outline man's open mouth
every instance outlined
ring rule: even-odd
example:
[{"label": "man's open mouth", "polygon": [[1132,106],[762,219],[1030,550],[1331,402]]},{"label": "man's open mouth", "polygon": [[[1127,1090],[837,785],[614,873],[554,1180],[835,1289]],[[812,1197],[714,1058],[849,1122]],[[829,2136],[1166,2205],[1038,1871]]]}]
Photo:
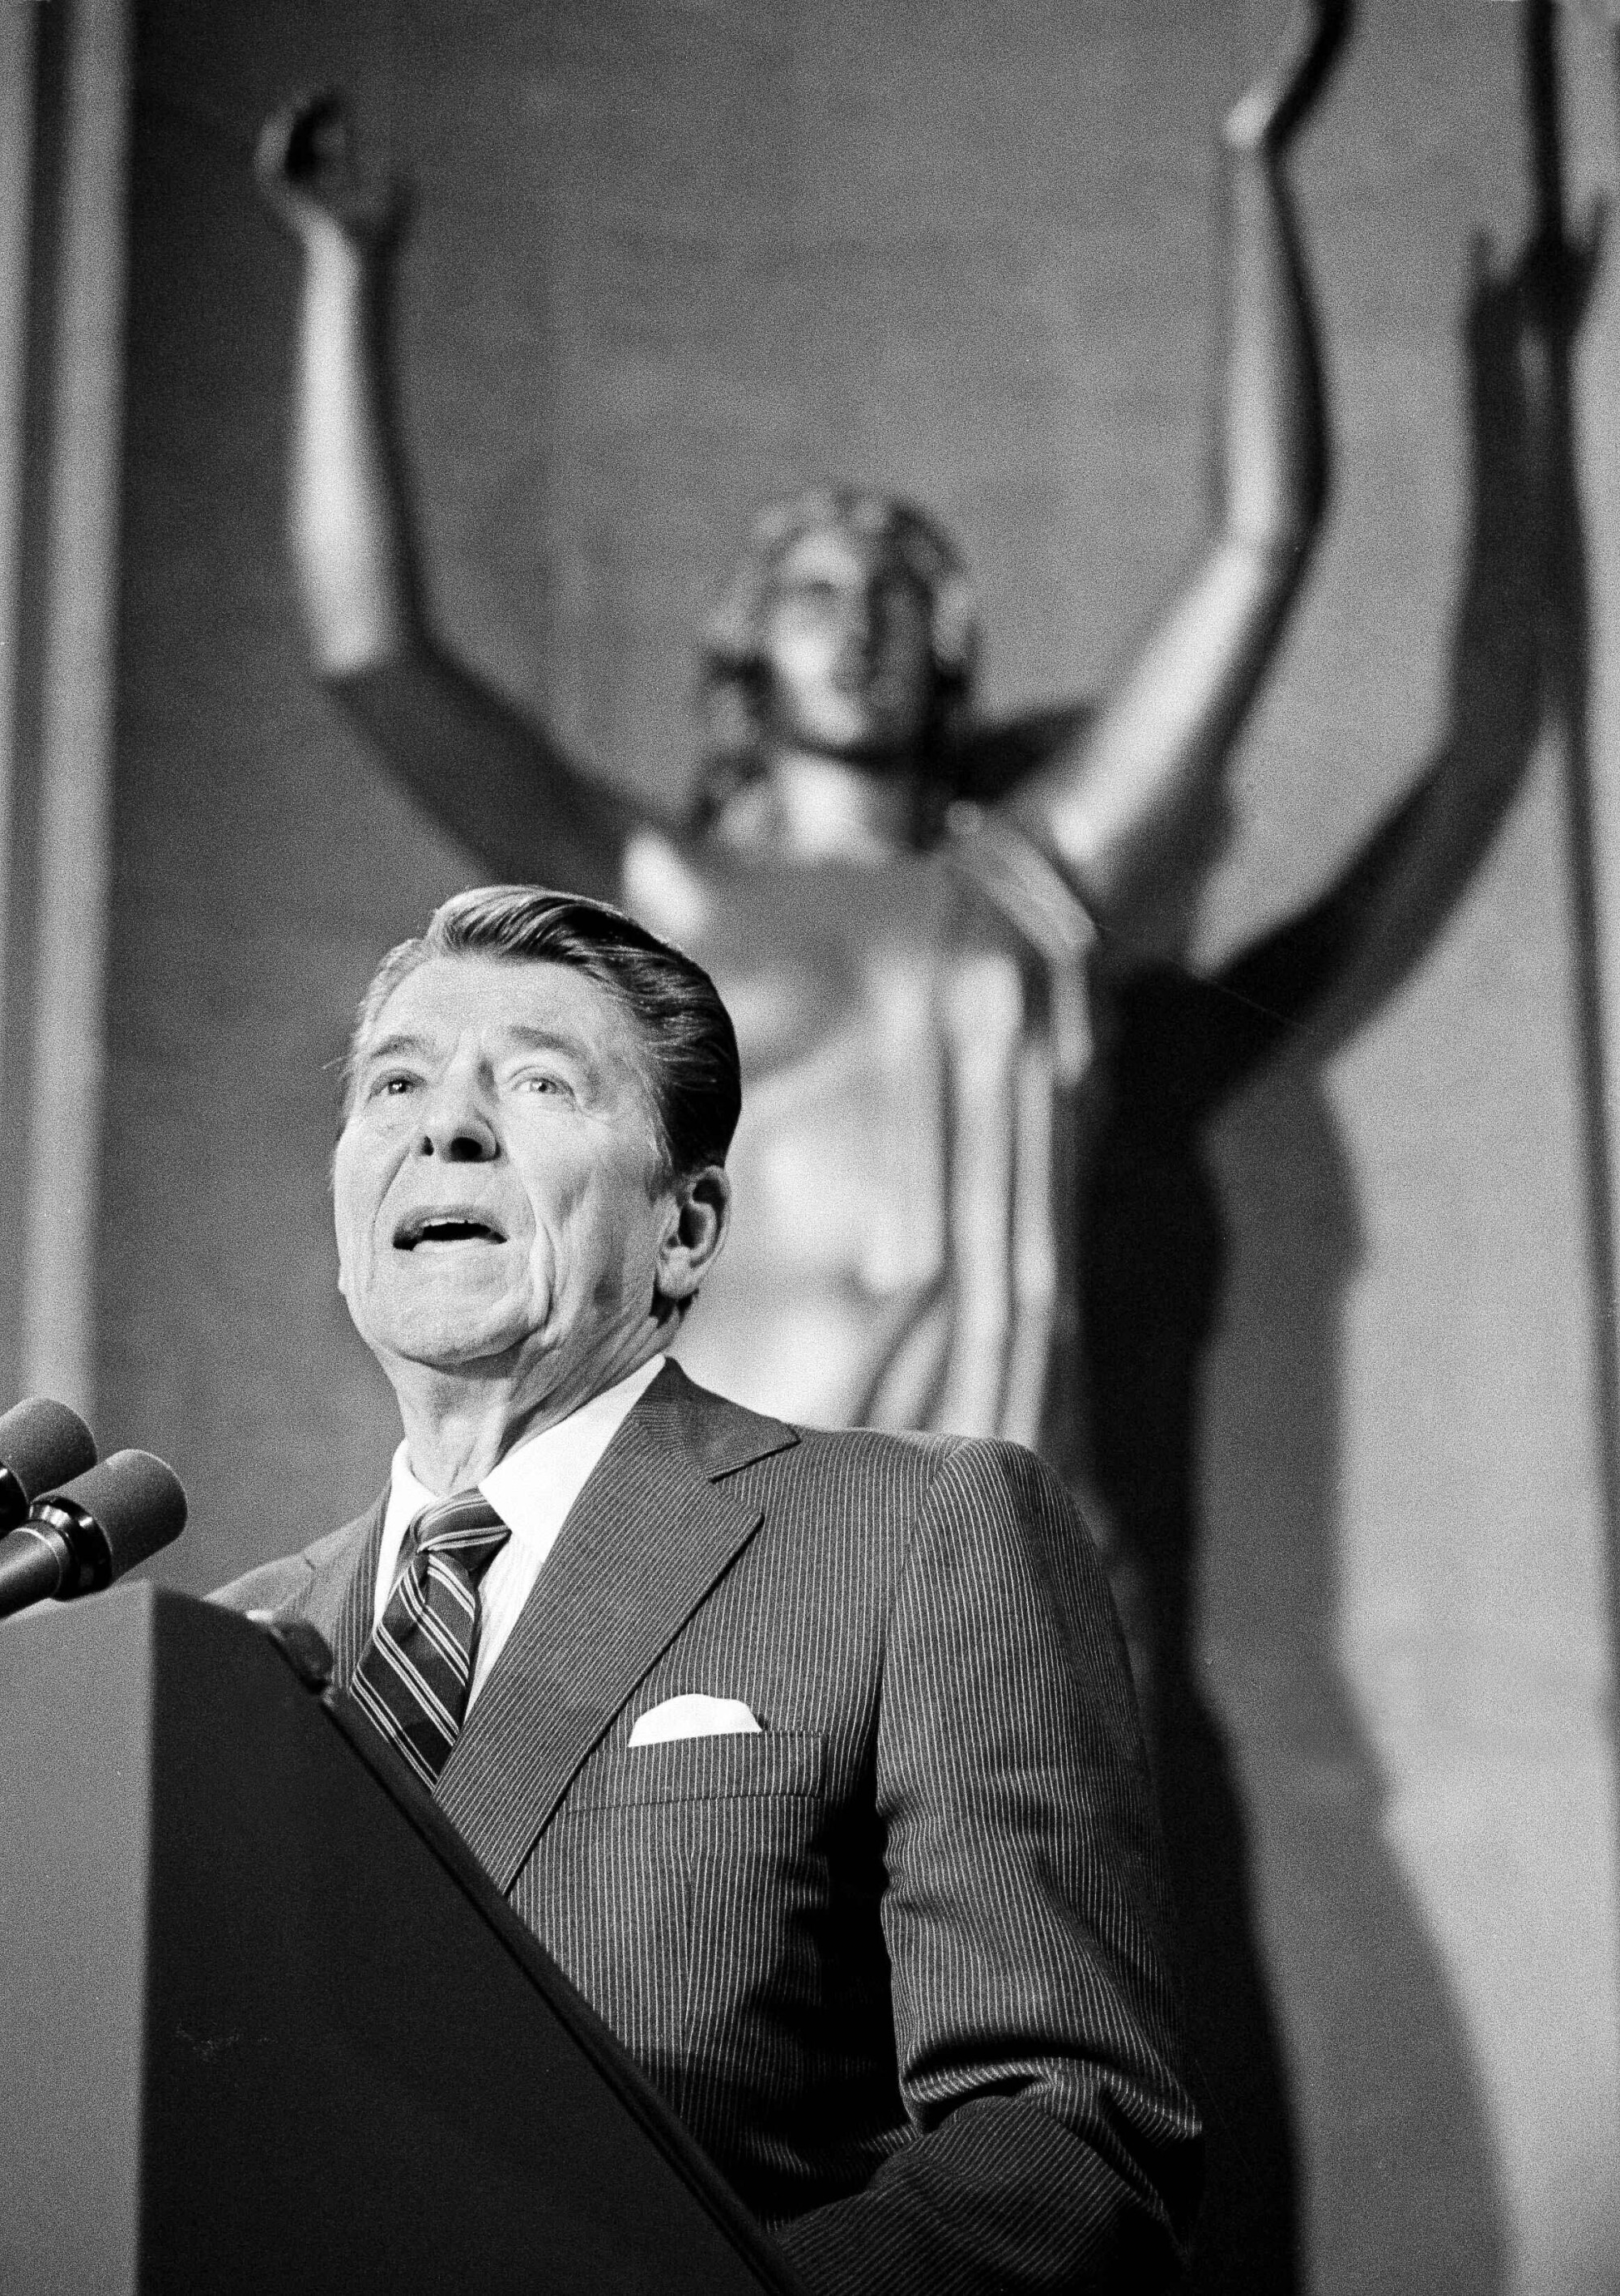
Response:
[{"label": "man's open mouth", "polygon": [[503,1230],[474,1214],[424,1212],[407,1216],[395,1229],[393,1242],[395,1249],[409,1251],[420,1245],[445,1245],[465,1243],[499,1243],[506,1241]]}]

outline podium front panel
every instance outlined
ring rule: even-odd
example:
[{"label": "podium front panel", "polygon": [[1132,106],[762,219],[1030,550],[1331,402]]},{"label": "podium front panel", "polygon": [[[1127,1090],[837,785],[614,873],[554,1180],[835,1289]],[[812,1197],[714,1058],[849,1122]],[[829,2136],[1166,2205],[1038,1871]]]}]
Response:
[{"label": "podium front panel", "polygon": [[[730,2296],[793,2285],[785,2268],[695,2147],[505,1908],[443,1853],[408,1802],[396,1801],[266,1637],[239,1617],[143,1587],[0,1629],[0,1728],[25,1754],[4,1803],[7,1935],[27,1939],[40,1974],[0,2016],[9,2144],[0,2196],[0,2284],[21,2296],[53,2290],[376,2291],[588,2292],[596,2296]],[[30,2202],[26,2190],[51,2170],[62,2182]],[[82,2178],[87,2137],[97,2164]]]}]

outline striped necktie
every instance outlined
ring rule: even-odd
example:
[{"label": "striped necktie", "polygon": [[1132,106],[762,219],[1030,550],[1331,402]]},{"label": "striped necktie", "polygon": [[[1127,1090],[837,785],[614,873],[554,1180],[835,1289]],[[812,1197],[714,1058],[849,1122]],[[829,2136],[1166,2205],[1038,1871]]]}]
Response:
[{"label": "striped necktie", "polygon": [[481,1493],[473,1490],[424,1509],[413,1520],[403,1546],[407,1558],[349,1683],[350,1694],[383,1739],[395,1748],[425,1785],[433,1786],[463,1726],[473,1668],[479,1618],[479,1581],[511,1532]]}]

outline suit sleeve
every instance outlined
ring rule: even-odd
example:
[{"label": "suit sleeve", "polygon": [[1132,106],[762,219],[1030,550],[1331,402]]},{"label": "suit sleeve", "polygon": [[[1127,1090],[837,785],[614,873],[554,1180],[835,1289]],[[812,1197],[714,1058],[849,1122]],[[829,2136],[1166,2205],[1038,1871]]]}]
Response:
[{"label": "suit sleeve", "polygon": [[208,1602],[244,1613],[258,1611],[278,1614],[296,1608],[311,1587],[311,1568],[300,1554],[260,1565],[208,1595]]},{"label": "suit sleeve", "polygon": [[1175,2285],[1182,2267],[1201,2176],[1198,2119],[1179,2074],[1179,2015],[1169,1957],[1167,1904],[1147,1767],[1121,1637],[1093,1546],[1065,1493],[1039,1461],[1012,1446],[971,1441],[954,1450],[933,1481],[909,1554],[887,1634],[875,1783],[887,1866],[883,1921],[890,1960],[897,2073],[914,2135],[859,2193],[780,2226],[777,2235],[809,2289],[845,2296],[1045,2296],[1045,2292],[1150,2292]]}]

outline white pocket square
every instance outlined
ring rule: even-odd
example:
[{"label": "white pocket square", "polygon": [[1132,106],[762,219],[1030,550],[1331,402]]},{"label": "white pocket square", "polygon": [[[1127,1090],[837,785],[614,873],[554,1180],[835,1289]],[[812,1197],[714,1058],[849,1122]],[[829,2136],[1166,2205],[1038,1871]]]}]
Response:
[{"label": "white pocket square", "polygon": [[714,1697],[704,1693],[680,1693],[640,1714],[633,1726],[629,1742],[630,1748],[673,1740],[716,1734],[759,1734],[761,1727],[748,1705],[741,1700]]}]

